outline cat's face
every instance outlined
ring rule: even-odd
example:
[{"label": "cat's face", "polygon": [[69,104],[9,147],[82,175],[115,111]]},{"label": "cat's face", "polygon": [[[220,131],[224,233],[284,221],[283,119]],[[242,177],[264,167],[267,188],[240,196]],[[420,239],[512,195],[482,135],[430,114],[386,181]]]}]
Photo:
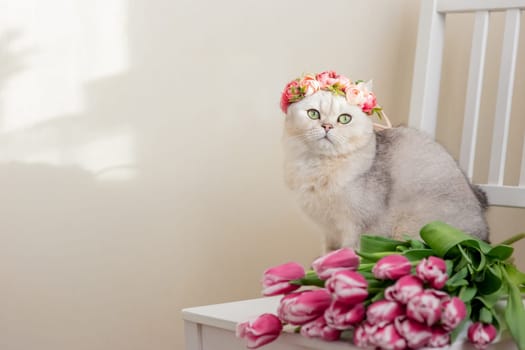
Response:
[{"label": "cat's face", "polygon": [[285,140],[294,147],[299,147],[313,154],[331,156],[346,155],[366,145],[373,136],[373,124],[369,117],[357,106],[348,104],[345,98],[334,94],[328,91],[319,91],[289,106],[285,122]]}]

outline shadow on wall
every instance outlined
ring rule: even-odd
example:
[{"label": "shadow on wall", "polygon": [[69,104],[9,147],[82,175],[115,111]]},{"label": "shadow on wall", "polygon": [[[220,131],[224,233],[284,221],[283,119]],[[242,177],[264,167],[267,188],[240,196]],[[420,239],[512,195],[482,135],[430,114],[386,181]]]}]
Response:
[{"label": "shadow on wall", "polygon": [[[165,1],[149,7],[146,1],[132,1],[124,6],[127,69],[91,79],[78,72],[77,58],[94,65],[96,60],[111,60],[111,52],[90,58],[91,51],[83,51],[75,35],[63,46],[72,52],[53,52],[54,47],[35,47],[18,56],[17,41],[38,37],[38,33],[22,31],[0,37],[0,187],[3,193],[0,208],[1,264],[0,268],[2,315],[0,319],[0,348],[9,350],[34,348],[38,344],[39,349],[173,349],[181,347],[179,309],[199,300],[216,302],[226,294],[231,298],[246,297],[246,293],[235,289],[235,278],[244,279],[256,288],[258,277],[243,269],[241,262],[259,258],[264,252],[239,252],[236,247],[252,245],[255,239],[289,228],[281,199],[274,200],[268,188],[281,188],[281,178],[274,171],[280,161],[272,157],[278,147],[279,135],[261,119],[256,95],[232,105],[237,93],[233,89],[246,83],[246,78],[233,63],[221,74],[210,63],[210,57],[198,55],[199,49],[213,44],[214,36],[188,21],[184,3]],[[221,267],[233,275],[210,274],[210,268],[225,255],[233,256]],[[216,292],[195,288],[197,276],[206,275]],[[75,18],[79,32],[87,30],[93,18]],[[184,41],[188,29],[197,31],[200,42]],[[50,113],[73,100],[79,103],[62,113]],[[65,57],[62,62],[48,62],[61,55]],[[157,15],[163,11],[173,13],[173,17]],[[165,38],[165,32],[176,33],[174,38]],[[79,80],[68,81],[68,71]],[[237,116],[243,113],[250,117],[239,121]],[[266,92],[253,90],[260,98]],[[216,46],[216,54],[225,54]],[[54,85],[55,78],[64,86]],[[104,41],[105,34],[95,39]]]}]

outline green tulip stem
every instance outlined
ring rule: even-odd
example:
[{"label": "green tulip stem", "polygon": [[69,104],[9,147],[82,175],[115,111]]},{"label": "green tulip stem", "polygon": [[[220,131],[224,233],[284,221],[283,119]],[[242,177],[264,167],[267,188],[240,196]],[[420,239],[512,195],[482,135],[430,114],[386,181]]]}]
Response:
[{"label": "green tulip stem", "polygon": [[515,235],[507,239],[500,243],[500,245],[511,245],[516,242],[520,240],[525,238],[525,233],[522,233]]}]

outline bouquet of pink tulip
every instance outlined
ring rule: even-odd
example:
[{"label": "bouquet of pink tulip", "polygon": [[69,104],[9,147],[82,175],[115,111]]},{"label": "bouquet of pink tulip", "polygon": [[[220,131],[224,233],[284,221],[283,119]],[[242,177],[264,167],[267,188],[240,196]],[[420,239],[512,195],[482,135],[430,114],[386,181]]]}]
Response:
[{"label": "bouquet of pink tulip", "polygon": [[[312,263],[312,270],[307,271],[299,264],[291,262],[265,270],[262,282],[264,296],[284,294],[275,315],[267,313],[254,320],[237,324],[237,336],[246,339],[248,348],[257,348],[275,340],[280,334],[284,325],[290,325],[303,336],[320,338],[327,341],[349,339],[358,347],[373,347],[377,349],[419,349],[425,347],[443,347],[451,344],[466,326],[468,339],[478,349],[485,349],[503,330],[508,330],[521,350],[525,350],[525,310],[521,294],[525,289],[525,274],[519,271],[510,260],[513,250],[510,244],[525,237],[522,233],[494,247],[441,222],[433,222],[423,227],[420,233],[422,241],[408,238],[404,241],[363,234],[359,251],[343,248],[321,257]],[[503,299],[507,305],[500,304]],[[303,286],[309,287],[298,291]]]}]

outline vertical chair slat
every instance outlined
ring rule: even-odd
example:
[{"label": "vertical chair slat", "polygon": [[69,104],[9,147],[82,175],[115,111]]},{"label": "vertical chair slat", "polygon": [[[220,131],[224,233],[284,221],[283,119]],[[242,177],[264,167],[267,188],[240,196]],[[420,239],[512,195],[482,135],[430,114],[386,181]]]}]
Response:
[{"label": "vertical chair slat", "polygon": [[519,186],[521,187],[525,187],[525,138],[524,136],[523,142],[523,146],[521,162],[521,168],[520,173]]},{"label": "vertical chair slat", "polygon": [[495,185],[503,185],[507,145],[511,111],[512,96],[517,53],[520,24],[520,9],[506,10],[505,26],[500,66],[500,71],[496,104],[496,114],[494,120],[493,134],[488,183]]},{"label": "vertical chair slat", "polygon": [[420,19],[419,23],[416,55],[411,97],[409,121],[410,126],[426,132],[432,136],[435,136],[435,132],[439,94],[439,89],[444,40],[445,20],[445,15],[436,11],[438,0],[421,1]]},{"label": "vertical chair slat", "polygon": [[460,155],[460,165],[466,173],[469,178],[472,178],[474,166],[474,155],[476,147],[477,134],[483,77],[487,39],[488,33],[489,11],[481,11],[476,13],[470,58],[467,90],[462,139]]}]

